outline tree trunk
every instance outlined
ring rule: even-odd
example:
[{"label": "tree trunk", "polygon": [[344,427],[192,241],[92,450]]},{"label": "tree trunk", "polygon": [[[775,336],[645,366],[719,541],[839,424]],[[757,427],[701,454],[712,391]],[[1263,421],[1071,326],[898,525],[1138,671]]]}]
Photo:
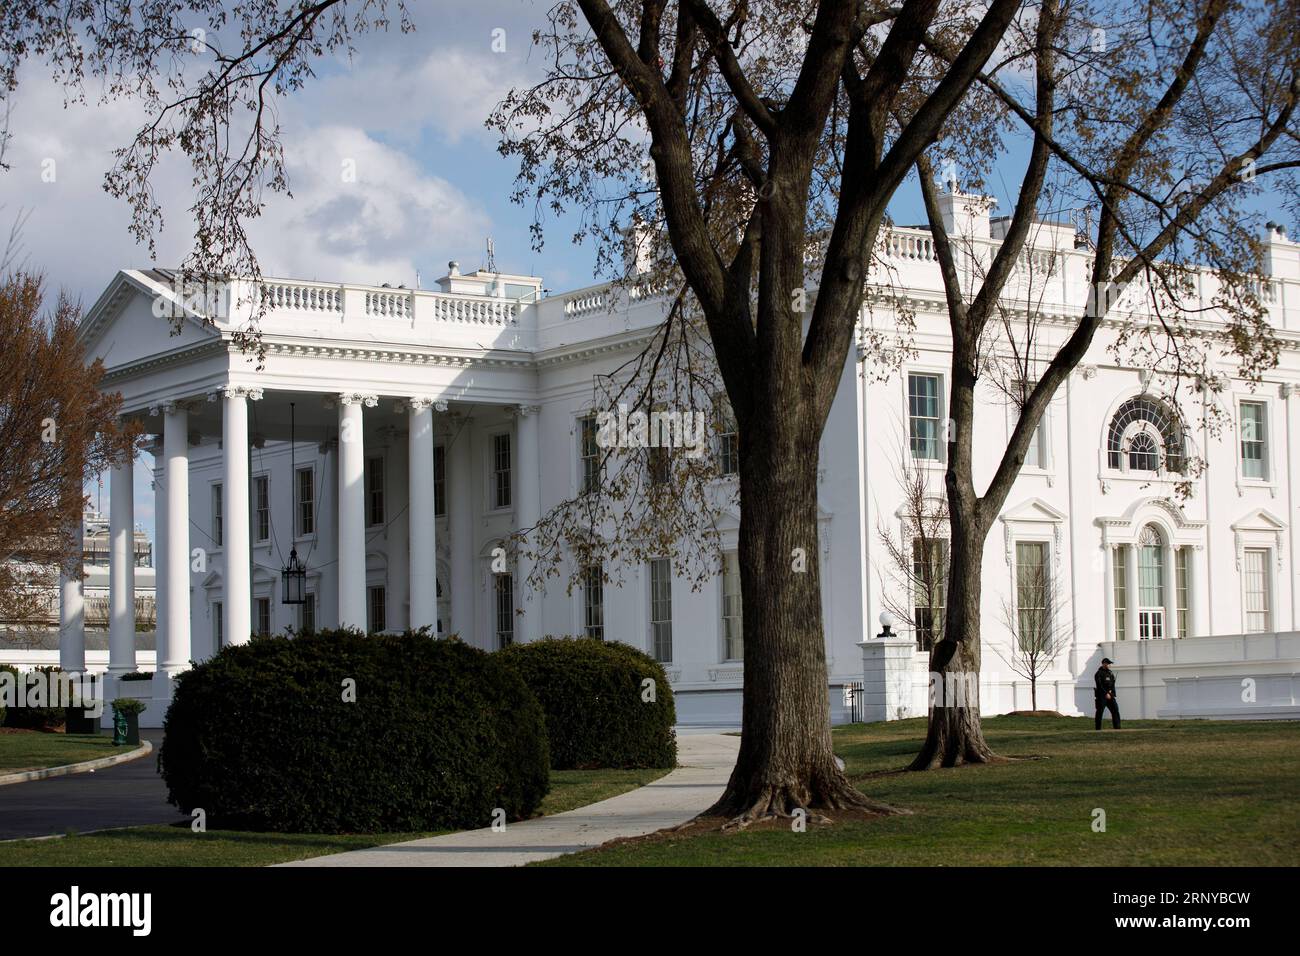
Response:
[{"label": "tree trunk", "polygon": [[919,770],[973,763],[985,763],[996,758],[983,736],[979,713],[981,570],[985,533],[970,515],[971,507],[956,496],[949,503],[953,534],[950,544],[950,569],[947,613],[942,640],[935,645],[930,658],[930,700],[927,736],[922,749],[908,769]]},{"label": "tree trunk", "polygon": [[[792,815],[796,809],[853,809],[889,813],[901,811],[867,799],[836,765],[833,753],[818,559],[817,436],[798,436],[782,448],[782,435],[796,435],[798,430],[785,421],[772,427],[751,427],[748,442],[741,443],[739,563],[744,619],[743,733],[738,759],[724,794],[707,814],[733,817],[729,826],[743,826],[760,819]],[[772,419],[795,415],[774,402]]]}]

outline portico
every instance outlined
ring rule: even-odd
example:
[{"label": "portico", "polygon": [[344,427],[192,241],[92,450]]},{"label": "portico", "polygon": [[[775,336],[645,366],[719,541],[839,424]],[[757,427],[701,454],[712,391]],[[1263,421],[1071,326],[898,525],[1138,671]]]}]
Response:
[{"label": "portico", "polygon": [[[124,393],[124,412],[154,436],[158,643],[154,698],[168,698],[173,676],[226,644],[246,643],[258,631],[308,626],[348,626],[374,630],[424,628],[483,644],[495,632],[476,554],[482,540],[501,539],[536,522],[540,512],[536,377],[526,346],[534,334],[520,323],[520,300],[507,298],[500,277],[448,276],[459,291],[368,290],[310,284],[276,284],[263,288],[262,368],[238,345],[236,333],[252,316],[247,287],[226,287],[212,315],[213,297],[194,303],[161,272],[123,272],[89,314],[83,332],[91,353],[105,358],[107,386]],[[129,465],[110,476],[111,674],[135,670],[132,563],[123,543],[135,521]],[[310,606],[298,612],[280,602],[280,573],[292,548],[306,562]],[[516,639],[530,633],[525,569],[511,567],[512,588],[520,603]],[[508,502],[479,499],[477,485],[483,477],[508,484]],[[472,458],[493,449],[474,440],[476,428],[493,430],[499,462]],[[71,620],[63,635],[65,662],[76,665],[77,632]],[[513,276],[511,293],[537,295],[538,281]],[[157,342],[167,316],[179,330],[160,354]]]}]

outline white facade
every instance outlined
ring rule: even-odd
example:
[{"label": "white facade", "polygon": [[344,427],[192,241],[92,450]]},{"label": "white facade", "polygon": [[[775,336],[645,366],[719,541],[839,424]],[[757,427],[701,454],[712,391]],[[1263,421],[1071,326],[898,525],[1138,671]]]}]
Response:
[{"label": "white facade", "polygon": [[[581,471],[577,420],[591,409],[593,377],[624,364],[664,316],[662,301],[614,296],[602,286],[542,298],[541,279],[451,270],[439,292],[268,279],[261,369],[231,339],[247,322],[251,286],[222,287],[209,302],[185,302],[166,271],[121,271],[83,321],[83,340],[108,369],[105,387],[123,393],[125,410],[161,438],[156,475],[159,583],[158,700],[167,697],[169,675],[252,632],[302,625],[301,609],[280,603],[280,570],[293,548],[308,566],[309,622],[403,629],[424,624],[479,646],[584,632],[588,601],[581,587],[522,594],[523,569],[513,568],[513,596],[504,596],[491,554],[504,537],[578,492]],[[994,645],[1012,640],[1001,611],[1012,597],[1016,545],[1033,542],[1045,557],[1069,646],[1039,683],[1039,707],[1073,714],[1091,709],[1091,675],[1109,642],[1140,636],[1199,636],[1300,630],[1300,567],[1294,559],[1300,507],[1293,488],[1300,461],[1300,247],[1275,232],[1269,236],[1272,275],[1261,291],[1282,344],[1282,363],[1259,388],[1233,383],[1229,426],[1216,436],[1194,422],[1182,429],[1184,452],[1210,462],[1183,500],[1165,471],[1143,469],[1150,433],[1165,456],[1156,417],[1172,384],[1114,365],[1104,333],[1050,406],[1032,464],[1026,466],[988,543],[984,566],[984,710],[1028,709],[1028,684],[1001,661]],[[855,354],[847,362],[822,443],[820,552],[831,702],[836,720],[845,719],[842,685],[868,677],[868,714],[895,717],[925,713],[926,658],[909,623],[886,668],[873,663],[877,614],[901,600],[879,532],[907,535],[899,472],[910,465],[930,471],[941,490],[943,442],[930,449],[916,410],[945,409],[949,360],[942,286],[926,232],[896,228],[884,244],[893,279],[916,311],[915,355],[882,382]],[[698,592],[675,576],[670,585],[671,654],[663,654],[683,723],[739,724],[742,661],[728,658],[722,576]],[[652,567],[625,568],[623,586],[602,589],[603,635],[655,652],[653,618],[665,615],[664,590],[652,601]],[[1057,256],[1046,300],[1038,304],[1049,340],[1082,311],[1088,251],[1073,248],[1073,232],[1045,228],[1035,253]],[[1014,422],[1014,409],[989,392],[976,418],[977,488],[986,485]],[[722,518],[723,551],[735,549],[737,515]],[[136,667],[123,641],[110,661],[111,672]],[[1296,671],[1293,641],[1275,655],[1276,669]],[[167,337],[163,314],[178,316],[180,333]],[[68,634],[65,660],[76,662],[75,626]],[[877,327],[891,320],[878,306],[868,320]],[[1161,587],[1148,581],[1158,555]],[[296,439],[290,468],[291,405]],[[1108,449],[1113,424],[1120,447]]]}]

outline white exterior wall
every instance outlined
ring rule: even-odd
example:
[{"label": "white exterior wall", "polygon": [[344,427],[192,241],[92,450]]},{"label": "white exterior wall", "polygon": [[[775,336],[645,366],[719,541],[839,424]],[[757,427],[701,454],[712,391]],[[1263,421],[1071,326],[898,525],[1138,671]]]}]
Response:
[{"label": "white exterior wall", "polygon": [[[386,455],[386,526],[366,526],[366,584],[387,587],[389,629],[406,624],[407,419],[396,403],[416,394],[451,403],[434,414],[436,442],[447,446],[448,514],[437,519],[437,561],[443,584],[444,630],[485,649],[494,645],[490,560],[493,547],[516,528],[514,510],[490,507],[492,435],[515,430],[514,407],[538,406],[541,460],[512,466],[537,468],[542,512],[576,493],[579,473],[576,420],[591,404],[593,377],[621,366],[663,315],[659,302],[610,303],[602,286],[516,306],[513,318],[457,319],[455,295],[284,282],[281,288],[327,290],[340,296],[338,311],[278,307],[261,323],[271,350],[260,373],[227,346],[234,318],[207,328],[186,321],[181,336],[160,340],[150,298],[160,294],[159,274],[123,273],[87,317],[84,336],[110,370],[108,386],[123,391],[127,409],[145,418],[148,406],[236,381],[266,389],[266,399],[249,403],[251,435],[266,421],[272,438],[250,452],[250,475],[269,475],[273,542],[253,542],[253,598],[270,597],[273,631],[296,623],[296,610],[280,604],[278,572],[289,552],[289,456],[284,441],[288,396],[295,396],[299,418],[297,464],[316,467],[316,531],[292,543],[309,567],[308,589],[318,594],[317,625],[337,623],[337,453],[327,445],[333,412],[321,412],[322,400],[343,390],[377,395],[378,404],[363,410],[366,456]],[[1289,271],[1274,282],[1273,323],[1283,340],[1282,363],[1255,392],[1238,382],[1231,393],[1268,403],[1270,477],[1265,482],[1241,479],[1235,416],[1222,435],[1188,434],[1211,465],[1174,512],[1153,500],[1173,494],[1171,481],[1111,474],[1105,464],[1106,425],[1118,404],[1144,389],[1138,371],[1114,366],[1104,332],[1048,411],[1047,465],[1022,473],[987,541],[984,557],[984,710],[990,713],[1029,708],[1028,686],[995,652],[1010,640],[1002,609],[1011,594],[1015,540],[1046,540],[1073,643],[1039,685],[1039,707],[1073,713],[1091,710],[1091,676],[1109,639],[1104,544],[1125,527],[1163,521],[1198,557],[1193,601],[1205,635],[1243,632],[1242,547],[1271,547],[1273,631],[1296,630],[1300,581],[1294,554],[1299,503],[1292,488],[1300,468],[1300,396],[1289,390],[1300,383],[1300,265],[1275,255]],[[837,721],[845,716],[840,684],[863,679],[862,640],[874,637],[892,580],[878,529],[901,530],[898,476],[907,445],[906,372],[948,373],[949,355],[937,267],[923,257],[902,262],[899,275],[918,300],[916,355],[881,382],[849,356],[821,446],[821,561],[831,705]],[[673,587],[674,655],[668,666],[683,723],[738,724],[742,664],[723,660],[720,579],[695,592],[680,578]],[[191,572],[192,656],[201,660],[213,651],[212,602],[220,599],[222,554],[210,541],[212,484],[221,480],[220,429],[192,411],[190,486],[191,547],[207,547],[207,570]],[[624,585],[605,587],[605,635],[650,650],[647,567],[624,568]],[[1014,425],[1014,412],[990,390],[983,394],[976,423],[976,487],[985,487]],[[544,595],[526,596],[540,635],[581,633],[582,595],[555,582]],[[926,659],[914,654],[912,712],[925,713]],[[723,549],[734,550],[738,515],[723,514]],[[1069,254],[1062,292],[1080,275],[1082,254]],[[509,303],[498,295],[461,295],[473,305]],[[379,315],[370,302],[397,299],[396,314]],[[456,486],[460,455],[468,475],[467,487]],[[934,489],[943,489],[942,464],[933,467]],[[1148,390],[1159,395],[1170,386],[1156,378]]]}]

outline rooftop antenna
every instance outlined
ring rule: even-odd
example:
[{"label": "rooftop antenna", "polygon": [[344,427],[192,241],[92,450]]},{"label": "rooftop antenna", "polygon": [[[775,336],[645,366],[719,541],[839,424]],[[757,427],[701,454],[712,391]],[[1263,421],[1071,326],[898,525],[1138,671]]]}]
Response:
[{"label": "rooftop antenna", "polygon": [[422,288],[421,281],[420,270],[417,268],[415,272],[415,289],[419,290]]},{"label": "rooftop antenna", "polygon": [[494,240],[489,236],[486,240],[487,262],[487,271],[495,274],[497,271],[494,248]]}]

